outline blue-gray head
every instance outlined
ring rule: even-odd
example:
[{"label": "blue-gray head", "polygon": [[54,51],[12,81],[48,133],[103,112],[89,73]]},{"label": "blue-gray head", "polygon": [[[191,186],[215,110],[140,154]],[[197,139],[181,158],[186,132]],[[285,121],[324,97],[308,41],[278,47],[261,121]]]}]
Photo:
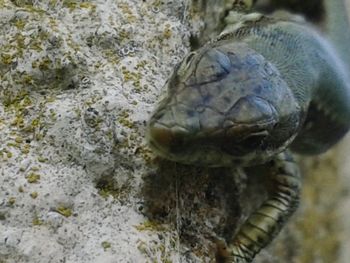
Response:
[{"label": "blue-gray head", "polygon": [[300,125],[301,111],[293,94],[277,69],[262,56],[244,44],[224,42],[213,45],[209,45],[187,55],[174,71],[167,83],[167,94],[160,102],[149,121],[148,132],[148,141],[152,148],[162,157],[179,162],[198,165],[215,166],[230,166],[234,164],[249,165],[264,162],[287,147],[295,136]]}]

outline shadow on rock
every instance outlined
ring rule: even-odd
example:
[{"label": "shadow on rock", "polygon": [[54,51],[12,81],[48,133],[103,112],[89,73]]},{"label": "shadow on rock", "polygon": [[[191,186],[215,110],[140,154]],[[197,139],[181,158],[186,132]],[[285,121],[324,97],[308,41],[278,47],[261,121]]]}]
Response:
[{"label": "shadow on rock", "polygon": [[142,192],[144,203],[143,213],[154,223],[166,225],[171,230],[177,231],[181,243],[190,248],[192,251],[201,250],[206,246],[213,247],[213,240],[222,239],[231,240],[242,221],[246,217],[246,213],[250,213],[253,208],[259,205],[260,202],[254,202],[247,207],[241,207],[249,203],[252,199],[264,197],[264,191],[257,190],[261,185],[258,176],[251,176],[253,178],[248,180],[243,171],[226,168],[207,168],[186,166],[166,161],[159,161],[158,167],[156,171],[145,176]]}]

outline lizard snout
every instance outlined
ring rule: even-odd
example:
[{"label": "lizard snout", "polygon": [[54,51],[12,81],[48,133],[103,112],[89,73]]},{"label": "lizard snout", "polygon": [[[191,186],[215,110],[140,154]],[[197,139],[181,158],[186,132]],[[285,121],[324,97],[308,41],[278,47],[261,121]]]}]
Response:
[{"label": "lizard snout", "polygon": [[266,100],[260,97],[256,96],[249,95],[239,99],[232,109],[230,111],[229,115],[233,123],[240,124],[247,124],[247,125],[251,124],[255,126],[258,124],[268,124],[276,122],[277,117],[277,113],[274,107]]}]

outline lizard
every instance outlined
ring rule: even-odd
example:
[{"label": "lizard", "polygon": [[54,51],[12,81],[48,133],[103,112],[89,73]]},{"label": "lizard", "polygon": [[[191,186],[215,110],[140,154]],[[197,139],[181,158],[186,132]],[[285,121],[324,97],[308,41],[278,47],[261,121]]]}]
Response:
[{"label": "lizard", "polygon": [[237,263],[245,263],[252,262],[257,253],[271,242],[280,231],[298,206],[301,184],[299,169],[290,152],[302,154],[319,154],[326,151],[340,140],[350,128],[350,83],[344,66],[330,43],[311,26],[303,22],[271,17],[256,13],[247,15],[237,23],[226,28],[216,39],[189,53],[176,67],[164,87],[166,91],[148,121],[147,141],[156,154],[166,159],[186,164],[213,167],[245,167],[263,164],[269,169],[274,188],[267,199],[256,211],[252,213],[228,243],[218,243],[219,255],[224,262]]}]

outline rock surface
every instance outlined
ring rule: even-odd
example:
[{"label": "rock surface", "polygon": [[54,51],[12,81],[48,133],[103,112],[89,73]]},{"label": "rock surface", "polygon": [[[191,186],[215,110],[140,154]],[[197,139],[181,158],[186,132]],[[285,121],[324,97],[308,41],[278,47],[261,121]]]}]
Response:
[{"label": "rock surface", "polygon": [[[260,203],[266,194],[263,186],[265,182],[256,170],[249,178],[239,170],[210,169],[187,167],[159,160],[147,148],[145,140],[146,121],[172,68],[189,51],[191,31],[195,35],[204,27],[199,10],[191,7],[189,1],[157,1],[120,0],[70,1],[66,0],[36,1],[0,0],[0,226],[0,263],[29,263],[66,262],[70,263],[161,262],[215,262],[215,238],[230,238],[245,216]],[[346,262],[349,257],[345,244],[349,244],[350,228],[347,220],[349,203],[349,170],[347,157],[349,143],[344,142],[340,148],[315,159],[303,160],[304,190],[300,209],[276,240],[257,257],[256,263],[269,262]],[[212,12],[223,12],[223,8],[213,4]]]}]

